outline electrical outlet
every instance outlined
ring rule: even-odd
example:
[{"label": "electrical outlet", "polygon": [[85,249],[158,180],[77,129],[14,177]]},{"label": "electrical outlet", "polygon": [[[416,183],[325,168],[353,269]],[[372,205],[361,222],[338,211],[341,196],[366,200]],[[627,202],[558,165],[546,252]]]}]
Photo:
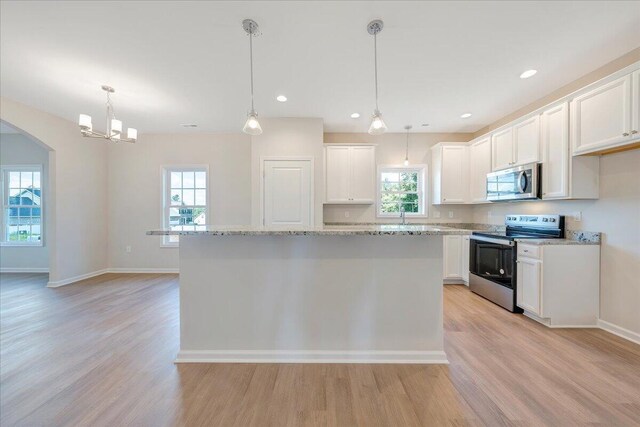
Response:
[{"label": "electrical outlet", "polygon": [[578,211],[574,213],[573,216],[574,221],[578,222],[582,221],[582,212],[580,211]]},{"label": "electrical outlet", "polygon": [[127,245],[125,248],[126,253],[131,253],[132,251],[132,250],[131,246]]},{"label": "electrical outlet", "polygon": [[454,213],[453,211],[449,211],[448,213],[448,217],[450,218],[454,218]]},{"label": "electrical outlet", "polygon": [[350,212],[349,211],[345,211],[344,213],[344,217],[347,218],[351,217],[350,216]]},{"label": "electrical outlet", "polygon": [[440,218],[441,214],[440,215],[440,211],[436,210],[434,212],[434,218]]}]

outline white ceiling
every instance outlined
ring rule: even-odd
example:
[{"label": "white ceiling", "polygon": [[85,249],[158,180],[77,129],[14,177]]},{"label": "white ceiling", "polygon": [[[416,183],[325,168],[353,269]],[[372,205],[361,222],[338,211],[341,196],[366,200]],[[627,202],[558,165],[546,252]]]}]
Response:
[{"label": "white ceiling", "polygon": [[[412,124],[417,132],[473,132],[635,48],[640,47],[640,2],[589,1],[585,2],[404,2],[398,1],[328,2],[132,2],[2,2],[0,7],[1,95],[75,121],[79,112],[92,114],[96,129],[103,124],[104,95],[99,86],[106,83],[117,88],[113,98],[119,119],[142,132],[239,132],[249,106],[248,39],[240,25],[244,17],[256,19],[263,34],[254,42],[256,107],[261,116],[324,117],[325,131],[365,132],[374,106],[373,67],[373,39],[364,28],[371,19],[382,18],[386,26],[378,38],[379,58],[380,108],[391,131],[403,131],[404,124]],[[532,67],[540,71],[530,80],[520,80],[519,73]],[[290,101],[280,104],[274,98],[284,93]],[[198,129],[184,129],[181,123],[198,123]],[[458,117],[465,111],[474,113],[469,120]],[[363,115],[355,121],[348,116],[354,111]]]}]

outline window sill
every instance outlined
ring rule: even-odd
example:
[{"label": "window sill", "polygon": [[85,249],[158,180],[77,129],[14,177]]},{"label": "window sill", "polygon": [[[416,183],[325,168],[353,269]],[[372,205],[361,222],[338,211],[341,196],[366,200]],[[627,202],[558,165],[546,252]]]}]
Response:
[{"label": "window sill", "polygon": [[[409,220],[413,218],[422,219],[429,218],[428,214],[422,214],[408,215],[408,214],[404,217],[408,220]],[[398,215],[384,215],[378,214],[377,213],[376,218],[385,219],[400,219],[402,218]]]},{"label": "window sill", "polygon": [[4,242],[0,242],[0,247],[43,247],[45,246],[41,243],[18,243]]}]

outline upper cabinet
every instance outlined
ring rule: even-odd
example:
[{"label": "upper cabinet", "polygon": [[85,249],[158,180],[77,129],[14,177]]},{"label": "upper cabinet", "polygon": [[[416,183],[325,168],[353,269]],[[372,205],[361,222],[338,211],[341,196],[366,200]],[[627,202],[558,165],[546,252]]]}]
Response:
[{"label": "upper cabinet", "polygon": [[433,193],[432,204],[460,204],[467,203],[469,198],[469,147],[464,143],[439,143],[432,147],[432,169]]},{"label": "upper cabinet", "polygon": [[375,202],[375,146],[359,145],[350,146],[344,145],[332,145],[325,148],[326,203],[349,204],[370,204]]},{"label": "upper cabinet", "polygon": [[639,70],[606,83],[602,84],[574,98],[571,102],[571,129],[572,151],[573,155],[592,154],[599,154],[637,147],[640,143],[640,110],[640,91],[638,87],[640,83]]},{"label": "upper cabinet", "polygon": [[491,137],[484,137],[472,142],[469,148],[470,194],[470,201],[473,203],[486,203],[486,175],[492,171],[491,162]]},{"label": "upper cabinet", "polygon": [[492,134],[491,139],[492,143],[492,165],[494,171],[516,166],[540,161],[539,146],[540,133],[539,116],[535,115],[517,123],[510,127],[498,131]]}]

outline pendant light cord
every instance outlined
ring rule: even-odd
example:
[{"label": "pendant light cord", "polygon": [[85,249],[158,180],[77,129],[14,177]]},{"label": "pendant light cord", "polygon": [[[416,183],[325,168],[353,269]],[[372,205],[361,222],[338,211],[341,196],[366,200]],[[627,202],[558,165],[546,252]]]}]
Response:
[{"label": "pendant light cord", "polygon": [[374,64],[375,86],[375,95],[376,111],[378,111],[378,83],[377,62],[377,31],[374,35]]},{"label": "pendant light cord", "polygon": [[408,151],[409,135],[409,131],[407,128],[406,137],[406,151],[405,160],[408,160]]},{"label": "pendant light cord", "polygon": [[251,110],[253,113],[254,109],[254,95],[253,74],[253,69],[252,48],[252,44],[253,30],[252,28],[250,32],[249,30],[250,48],[250,79],[251,101]]}]

